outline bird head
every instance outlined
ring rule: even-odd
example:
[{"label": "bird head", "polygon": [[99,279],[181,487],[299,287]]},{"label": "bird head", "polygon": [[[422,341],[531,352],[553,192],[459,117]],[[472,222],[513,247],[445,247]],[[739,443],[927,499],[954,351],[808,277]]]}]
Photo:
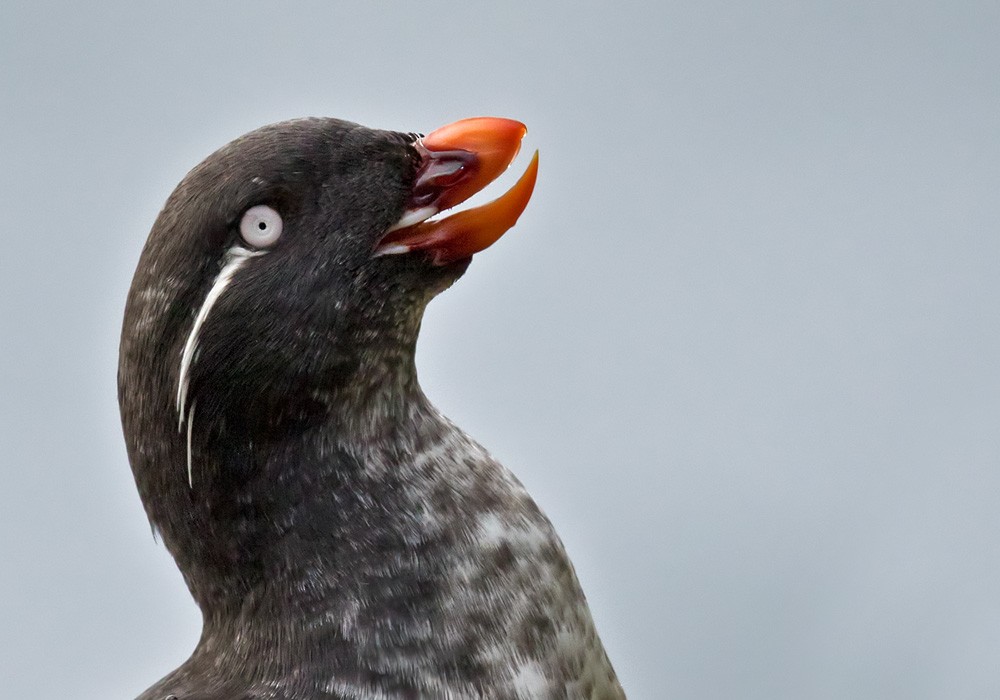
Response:
[{"label": "bird head", "polygon": [[[462,275],[472,255],[488,246],[513,225],[531,195],[537,164],[534,159],[522,179],[505,195],[490,204],[434,220],[430,218],[464,201],[498,176],[516,156],[525,127],[517,121],[479,117],[450,124],[424,137],[369,129],[334,119],[297,120],[261,128],[223,147],[192,170],[172,193],[151,232],[134,278],[123,333],[123,379],[126,390],[133,381],[128,372],[159,373],[175,385],[173,408],[179,425],[196,403],[203,416],[222,414],[231,421],[278,421],[301,411],[310,394],[343,386],[361,369],[377,374],[413,345],[426,302]],[[141,357],[141,364],[129,368],[127,360]]]}]

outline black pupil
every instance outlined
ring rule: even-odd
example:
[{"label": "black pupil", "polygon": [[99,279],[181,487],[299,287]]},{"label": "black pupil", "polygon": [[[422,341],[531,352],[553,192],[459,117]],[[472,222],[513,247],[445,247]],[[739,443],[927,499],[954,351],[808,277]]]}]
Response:
[{"label": "black pupil", "polygon": [[258,228],[263,231],[267,228],[267,224],[263,221],[258,222]]}]

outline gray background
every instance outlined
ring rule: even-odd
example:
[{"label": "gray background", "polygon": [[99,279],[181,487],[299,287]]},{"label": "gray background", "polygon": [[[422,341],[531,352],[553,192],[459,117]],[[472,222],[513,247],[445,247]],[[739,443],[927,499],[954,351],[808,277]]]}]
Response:
[{"label": "gray background", "polygon": [[1000,12],[996,3],[373,3],[301,2],[278,11],[270,4],[4,2],[0,8],[0,534],[0,696],[7,698],[127,698],[185,659],[197,639],[200,617],[166,551],[151,538],[124,455],[115,396],[116,350],[124,298],[142,242],[162,202],[187,169],[224,142],[261,124],[301,115],[335,115],[378,127],[426,131],[465,115],[510,115],[529,124],[526,147],[541,149],[540,177],[533,201],[518,227],[476,261],[464,280],[430,306],[419,348],[418,364],[427,394],[520,476],[556,523],[575,561],[609,652],[632,698],[1000,698],[1000,328],[996,319],[1000,288]]}]

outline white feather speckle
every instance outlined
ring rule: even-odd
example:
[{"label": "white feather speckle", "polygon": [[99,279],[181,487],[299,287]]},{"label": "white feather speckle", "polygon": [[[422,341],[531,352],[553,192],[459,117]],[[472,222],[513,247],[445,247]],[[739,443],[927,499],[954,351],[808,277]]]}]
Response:
[{"label": "white feather speckle", "polygon": [[549,682],[545,675],[541,666],[537,662],[529,661],[519,666],[514,675],[512,683],[513,689],[522,700],[549,697]]}]

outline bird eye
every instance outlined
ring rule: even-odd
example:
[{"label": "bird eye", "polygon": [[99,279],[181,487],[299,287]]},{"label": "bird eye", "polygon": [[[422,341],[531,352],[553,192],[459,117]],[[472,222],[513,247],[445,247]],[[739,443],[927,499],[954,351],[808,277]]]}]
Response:
[{"label": "bird eye", "polygon": [[267,248],[273,245],[281,235],[283,227],[283,221],[281,215],[272,207],[265,205],[258,205],[250,208],[244,212],[240,224],[240,234],[246,243],[256,248]]}]

